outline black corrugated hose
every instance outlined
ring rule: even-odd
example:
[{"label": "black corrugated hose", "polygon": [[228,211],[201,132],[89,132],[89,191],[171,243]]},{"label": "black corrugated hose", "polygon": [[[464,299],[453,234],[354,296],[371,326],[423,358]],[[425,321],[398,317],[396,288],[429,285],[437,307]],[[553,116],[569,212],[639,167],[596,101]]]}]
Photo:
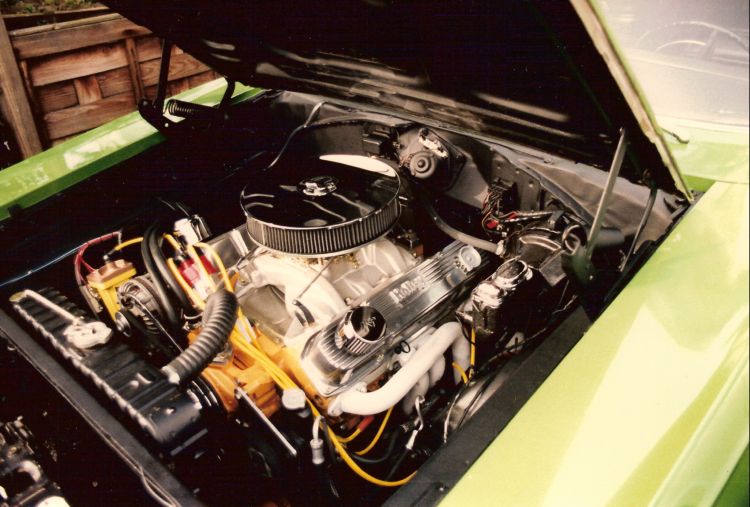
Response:
[{"label": "black corrugated hose", "polygon": [[220,288],[208,297],[202,318],[202,329],[197,338],[182,352],[161,370],[173,384],[182,384],[190,380],[201,372],[225,346],[236,321],[238,304],[235,295],[224,288]]}]

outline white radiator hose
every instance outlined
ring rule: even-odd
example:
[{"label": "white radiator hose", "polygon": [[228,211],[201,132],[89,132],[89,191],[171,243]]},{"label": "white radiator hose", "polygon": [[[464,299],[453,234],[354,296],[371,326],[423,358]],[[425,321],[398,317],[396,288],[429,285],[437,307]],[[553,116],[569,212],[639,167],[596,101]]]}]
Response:
[{"label": "white radiator hose", "polygon": [[331,403],[328,411],[330,415],[337,416],[343,413],[348,413],[360,415],[372,415],[380,413],[395,405],[405,396],[434,365],[457,339],[464,339],[459,322],[449,322],[439,327],[432,335],[385,385],[374,391],[364,392],[365,386],[361,384],[343,393]]}]

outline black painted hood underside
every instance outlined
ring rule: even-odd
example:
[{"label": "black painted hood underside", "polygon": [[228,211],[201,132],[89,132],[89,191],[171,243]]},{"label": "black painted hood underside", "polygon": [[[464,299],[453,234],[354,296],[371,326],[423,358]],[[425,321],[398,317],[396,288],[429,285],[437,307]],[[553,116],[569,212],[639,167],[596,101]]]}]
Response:
[{"label": "black painted hood underside", "polygon": [[631,110],[570,3],[559,0],[484,2],[362,0],[346,2],[318,2],[223,0],[164,0],[147,5],[135,0],[107,0],[110,7],[168,39],[226,76],[249,85],[311,93],[418,117],[499,138],[511,139],[601,167],[608,167],[622,126],[630,131],[631,151],[621,174],[634,181],[654,180],[663,190],[676,191],[676,185],[654,145],[643,134]]}]

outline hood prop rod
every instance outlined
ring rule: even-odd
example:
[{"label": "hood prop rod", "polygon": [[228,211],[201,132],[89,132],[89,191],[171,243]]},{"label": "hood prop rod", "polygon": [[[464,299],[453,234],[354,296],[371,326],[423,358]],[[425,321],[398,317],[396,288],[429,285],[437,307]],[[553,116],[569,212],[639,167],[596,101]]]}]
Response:
[{"label": "hood prop rod", "polygon": [[620,135],[610,167],[605,187],[603,191],[590,229],[588,233],[585,245],[578,241],[573,244],[569,251],[563,258],[563,264],[566,270],[583,286],[591,284],[595,278],[595,269],[591,261],[596,246],[614,246],[624,243],[624,237],[621,231],[602,228],[605,216],[610,203],[615,184],[621,168],[627,148],[628,139],[626,129],[621,128]]}]

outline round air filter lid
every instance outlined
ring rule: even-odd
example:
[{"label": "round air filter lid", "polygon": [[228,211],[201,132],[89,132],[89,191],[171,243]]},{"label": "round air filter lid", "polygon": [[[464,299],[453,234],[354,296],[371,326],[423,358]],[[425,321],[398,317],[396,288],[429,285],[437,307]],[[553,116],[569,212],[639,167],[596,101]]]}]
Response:
[{"label": "round air filter lid", "polygon": [[379,238],[390,230],[399,216],[398,196],[400,185],[396,171],[383,162],[365,157],[341,156],[334,161],[334,157],[316,158],[287,158],[262,172],[253,182],[246,186],[241,197],[241,204],[246,215],[249,235],[257,243],[272,250],[300,256],[325,256],[346,252]]}]

